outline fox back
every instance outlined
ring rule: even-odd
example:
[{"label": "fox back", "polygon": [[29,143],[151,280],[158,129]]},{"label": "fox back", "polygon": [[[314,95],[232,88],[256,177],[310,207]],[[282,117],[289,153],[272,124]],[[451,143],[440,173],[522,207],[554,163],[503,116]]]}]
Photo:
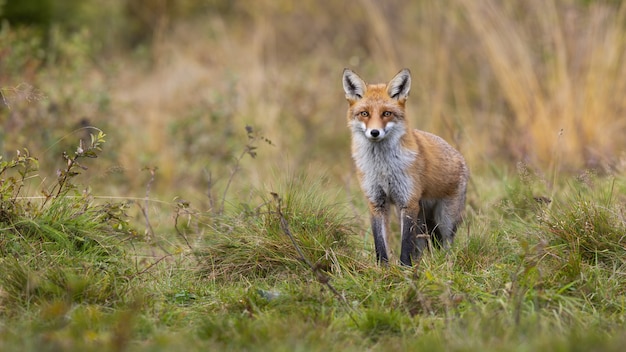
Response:
[{"label": "fox back", "polygon": [[418,259],[431,239],[435,245],[449,248],[453,241],[458,225],[462,221],[469,171],[461,154],[441,138],[427,132],[411,129],[406,116],[406,101],[410,92],[411,78],[409,69],[403,69],[387,84],[367,84],[353,71],[345,68],[343,76],[343,86],[349,105],[347,115],[348,125],[352,134],[352,154],[361,186],[369,203],[372,230],[378,262],[388,262],[387,236],[389,231],[389,221],[390,205],[399,207],[402,242],[400,260],[403,265],[412,265],[412,259]]}]

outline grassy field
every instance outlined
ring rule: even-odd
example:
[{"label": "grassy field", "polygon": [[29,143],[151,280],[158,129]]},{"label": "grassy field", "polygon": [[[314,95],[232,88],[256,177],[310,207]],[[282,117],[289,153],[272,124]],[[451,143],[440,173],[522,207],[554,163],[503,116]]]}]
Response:
[{"label": "grassy field", "polygon": [[[626,341],[626,203],[626,6],[616,2],[584,1],[368,1],[231,1],[73,1],[60,5],[40,0],[38,22],[5,22],[0,31],[0,266],[0,350],[269,350],[273,351],[346,350],[534,351],[538,350],[621,351]],[[352,164],[341,78],[343,67],[351,67],[367,80],[387,81],[403,66],[411,69],[414,80],[408,107],[412,126],[439,134],[464,153],[472,172],[465,220],[449,253],[432,250],[413,269],[398,266],[399,236],[393,236],[391,266],[376,266],[365,201],[358,186]],[[0,14],[14,20],[23,11],[0,1]]]}]

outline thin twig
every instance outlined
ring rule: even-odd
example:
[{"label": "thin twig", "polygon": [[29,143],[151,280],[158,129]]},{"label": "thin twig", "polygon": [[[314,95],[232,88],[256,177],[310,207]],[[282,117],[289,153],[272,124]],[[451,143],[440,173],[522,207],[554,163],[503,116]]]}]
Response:
[{"label": "thin twig", "polygon": [[209,204],[209,209],[212,213],[213,212],[215,204],[215,202],[213,196],[213,186],[214,186],[211,172],[207,170],[204,171],[207,175],[207,183],[208,181],[207,189],[207,193]]},{"label": "thin twig", "polygon": [[225,201],[228,190],[236,173],[239,171],[240,167],[240,162],[247,152],[246,148],[235,161],[235,164],[231,172],[224,190],[222,195],[221,204],[219,211],[219,214],[223,214],[225,206]]},{"label": "thin twig", "polygon": [[180,237],[182,237],[186,244],[193,254],[195,254],[194,250],[184,233],[178,228],[178,218],[179,220],[181,210],[183,210],[188,204],[184,202],[178,202],[174,221],[174,227],[177,233]]},{"label": "thin twig", "polygon": [[131,279],[138,276],[143,274],[150,270],[151,268],[155,266],[163,260],[169,257],[173,256],[173,254],[169,254],[168,252],[168,254],[161,257],[159,259],[152,263],[142,270],[131,275],[130,277]]},{"label": "thin twig", "polygon": [[162,250],[169,255],[170,254],[156,239],[155,235],[154,230],[151,224],[148,211],[148,206],[150,201],[150,197],[151,187],[155,179],[156,168],[146,168],[150,173],[151,176],[146,186],[146,194],[144,200],[145,205],[143,207],[140,203],[136,203],[140,209],[145,220],[146,225],[146,229],[148,233],[149,240],[154,242]]},{"label": "thin twig", "polygon": [[271,192],[272,195],[277,203],[277,215],[279,216],[281,228],[285,234],[289,237],[301,260],[306,263],[311,270],[317,281],[327,287],[348,309],[348,315],[358,328],[358,322],[352,314],[352,308],[343,295],[339,293],[337,289],[330,283],[330,277],[325,274],[319,267],[312,264],[307,258],[302,251],[290,229],[287,221],[282,211],[282,200],[277,193]]},{"label": "thin twig", "polygon": [[178,210],[175,217],[175,222],[174,226],[177,233],[180,237],[182,237],[186,244],[193,253],[193,248],[190,244],[186,236],[182,233],[178,227],[178,222],[179,214]]},{"label": "thin twig", "polygon": [[140,208],[144,217],[146,225],[150,238],[154,238],[154,231],[152,227],[149,219],[148,208],[151,187],[155,179],[155,168],[146,168],[150,173],[150,178],[146,186],[146,194],[144,200],[144,206],[140,206]]},{"label": "thin twig", "polygon": [[[245,128],[247,135],[248,141],[240,155],[235,159],[235,164],[230,174],[226,185],[222,195],[221,204],[218,215],[220,215],[224,212],[226,196],[229,189],[236,173],[240,170],[241,161],[247,153],[250,157],[255,158],[257,154],[255,150],[257,149],[256,143],[259,141],[262,141],[270,145],[274,145],[271,141],[265,137],[256,133],[252,127],[246,124]],[[209,183],[211,180],[209,177]],[[211,183],[208,184],[211,186]]]},{"label": "thin twig", "polygon": [[76,158],[73,159],[67,155],[64,151],[63,156],[66,161],[67,159],[67,168],[62,172],[61,177],[58,183],[59,187],[57,192],[54,198],[58,198],[63,190],[64,187],[67,181],[74,164],[76,163]]}]

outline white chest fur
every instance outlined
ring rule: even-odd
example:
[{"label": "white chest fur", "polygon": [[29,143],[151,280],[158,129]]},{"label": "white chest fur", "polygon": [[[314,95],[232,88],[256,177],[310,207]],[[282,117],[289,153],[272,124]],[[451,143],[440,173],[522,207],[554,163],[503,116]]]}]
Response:
[{"label": "white chest fur", "polygon": [[378,142],[369,141],[362,133],[353,133],[353,157],[357,167],[362,173],[361,186],[366,195],[373,203],[378,204],[382,201],[388,201],[400,207],[405,207],[409,201],[412,195],[414,180],[409,170],[416,157],[416,152],[402,147],[400,141],[401,133],[395,133]]}]

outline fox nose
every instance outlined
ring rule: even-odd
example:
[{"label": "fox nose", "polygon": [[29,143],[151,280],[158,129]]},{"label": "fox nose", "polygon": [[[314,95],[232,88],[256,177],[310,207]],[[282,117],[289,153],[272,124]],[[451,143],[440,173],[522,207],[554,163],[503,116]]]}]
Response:
[{"label": "fox nose", "polygon": [[376,138],[380,135],[380,131],[376,129],[374,129],[370,131],[370,135],[374,138]]}]

